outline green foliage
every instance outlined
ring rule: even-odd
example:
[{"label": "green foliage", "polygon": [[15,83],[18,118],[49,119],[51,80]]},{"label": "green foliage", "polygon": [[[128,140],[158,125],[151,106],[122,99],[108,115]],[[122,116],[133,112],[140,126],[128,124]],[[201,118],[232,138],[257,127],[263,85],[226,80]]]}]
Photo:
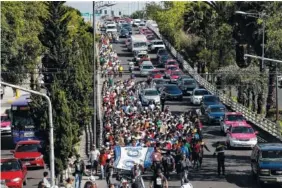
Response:
[{"label": "green foliage", "polygon": [[129,16],[133,19],[143,19],[145,15],[145,12],[143,10],[139,10],[134,12],[133,12],[131,16]]}]

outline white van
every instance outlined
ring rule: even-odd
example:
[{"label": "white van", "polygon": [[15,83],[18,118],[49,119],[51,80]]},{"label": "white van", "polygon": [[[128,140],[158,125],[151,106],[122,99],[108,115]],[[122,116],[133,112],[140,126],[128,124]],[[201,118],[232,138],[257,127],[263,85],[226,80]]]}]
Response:
[{"label": "white van", "polygon": [[131,38],[131,44],[132,45],[128,46],[128,50],[133,52],[136,51],[146,51],[148,50],[147,39],[145,35],[132,35]]},{"label": "white van", "polygon": [[106,33],[111,32],[116,33],[117,31],[117,29],[116,24],[107,24],[106,27]]}]

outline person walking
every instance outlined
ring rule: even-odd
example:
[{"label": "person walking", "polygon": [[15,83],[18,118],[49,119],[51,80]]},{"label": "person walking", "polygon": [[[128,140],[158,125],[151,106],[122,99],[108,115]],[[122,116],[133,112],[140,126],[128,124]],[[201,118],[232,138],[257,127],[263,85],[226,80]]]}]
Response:
[{"label": "person walking", "polygon": [[105,168],[106,162],[108,158],[108,156],[104,149],[101,151],[101,155],[99,156],[99,160],[101,171],[101,179],[104,179],[105,177]]},{"label": "person walking", "polygon": [[91,164],[91,174],[95,172],[95,175],[97,175],[98,163],[98,161],[100,154],[99,150],[97,150],[95,145],[93,145],[91,150],[90,153],[90,160],[89,160]]},{"label": "person walking", "polygon": [[45,187],[47,188],[51,188],[51,185],[48,179],[48,172],[44,172],[43,174],[43,178],[42,181]]},{"label": "person walking", "polygon": [[164,110],[166,98],[165,94],[162,94],[160,98],[161,106],[161,111],[164,112]]},{"label": "person walking", "polygon": [[218,172],[218,176],[222,175],[221,174],[221,170],[222,172],[222,174],[225,175],[225,147],[226,149],[225,145],[219,142],[217,142],[217,144],[215,145],[217,145],[214,153],[213,156],[217,156],[217,160],[218,166],[217,168]]},{"label": "person walking", "polygon": [[111,184],[111,180],[113,173],[113,164],[111,160],[112,159],[108,159],[106,160],[105,171],[107,185],[110,185]]},{"label": "person walking", "polygon": [[164,156],[162,160],[163,160],[164,174],[167,179],[170,179],[169,173],[171,172],[169,171],[173,171],[175,167],[175,161],[170,152],[171,151],[167,151],[167,152]]},{"label": "person walking", "polygon": [[168,188],[168,182],[165,176],[163,175],[161,170],[159,168],[155,177],[154,175],[152,182],[151,180],[151,182],[149,187],[152,188]]},{"label": "person walking", "polygon": [[122,77],[123,72],[123,68],[122,65],[119,65],[119,70],[118,68],[119,73],[119,77]]},{"label": "person walking", "polygon": [[176,168],[177,174],[179,174],[181,179],[181,185],[182,185],[186,182],[184,181],[188,181],[189,169],[189,168],[191,165],[191,163],[189,159],[185,157],[187,156],[183,153],[182,156],[181,160],[177,163],[177,167]]},{"label": "person walking", "polygon": [[84,161],[81,159],[79,154],[77,154],[76,158],[77,158],[75,162],[74,160],[74,164],[75,172],[74,170],[75,184],[75,188],[81,188],[81,185],[82,177],[86,169],[86,167]]}]

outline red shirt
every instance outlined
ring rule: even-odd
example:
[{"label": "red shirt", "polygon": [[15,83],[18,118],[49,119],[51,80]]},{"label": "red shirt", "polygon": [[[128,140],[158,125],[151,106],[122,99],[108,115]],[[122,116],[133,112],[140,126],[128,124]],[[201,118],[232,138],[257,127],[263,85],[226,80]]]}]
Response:
[{"label": "red shirt", "polygon": [[184,128],[182,124],[178,124],[177,127],[178,130],[182,130]]},{"label": "red shirt", "polygon": [[108,160],[108,154],[104,154],[100,155],[99,159],[100,157],[100,165],[103,165],[103,167],[106,163],[107,158]]}]

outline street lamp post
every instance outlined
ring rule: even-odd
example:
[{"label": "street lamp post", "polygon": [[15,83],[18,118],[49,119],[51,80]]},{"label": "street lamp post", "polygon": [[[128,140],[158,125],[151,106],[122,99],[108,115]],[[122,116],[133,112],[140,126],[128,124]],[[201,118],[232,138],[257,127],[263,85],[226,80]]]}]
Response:
[{"label": "street lamp post", "polygon": [[249,13],[242,11],[235,11],[235,14],[245,15],[245,16],[257,18],[262,18],[263,22],[263,29],[262,44],[262,50],[261,63],[260,68],[262,73],[264,70],[264,63],[265,57],[264,59],[265,53],[265,17],[267,16],[266,14],[262,12],[263,13]]},{"label": "street lamp post", "polygon": [[50,161],[51,179],[51,186],[54,187],[55,187],[55,165],[54,148],[54,143],[53,126],[53,121],[52,110],[52,106],[50,98],[45,94],[41,93],[40,92],[28,89],[15,85],[0,81],[1,84],[6,86],[24,91],[37,95],[44,97],[47,101],[48,105],[49,125],[50,131],[49,129],[50,139]]},{"label": "street lamp post", "polygon": [[[276,88],[275,86],[276,92],[276,121],[280,120],[279,119],[279,102],[278,87],[279,82],[278,81],[278,63],[282,63],[282,61],[280,60],[272,59],[268,58],[264,58],[265,61],[269,61],[277,63],[276,64]],[[252,55],[248,54],[245,54],[244,57],[246,57],[246,58],[248,57],[250,58],[261,59],[262,61],[262,57]]]}]

